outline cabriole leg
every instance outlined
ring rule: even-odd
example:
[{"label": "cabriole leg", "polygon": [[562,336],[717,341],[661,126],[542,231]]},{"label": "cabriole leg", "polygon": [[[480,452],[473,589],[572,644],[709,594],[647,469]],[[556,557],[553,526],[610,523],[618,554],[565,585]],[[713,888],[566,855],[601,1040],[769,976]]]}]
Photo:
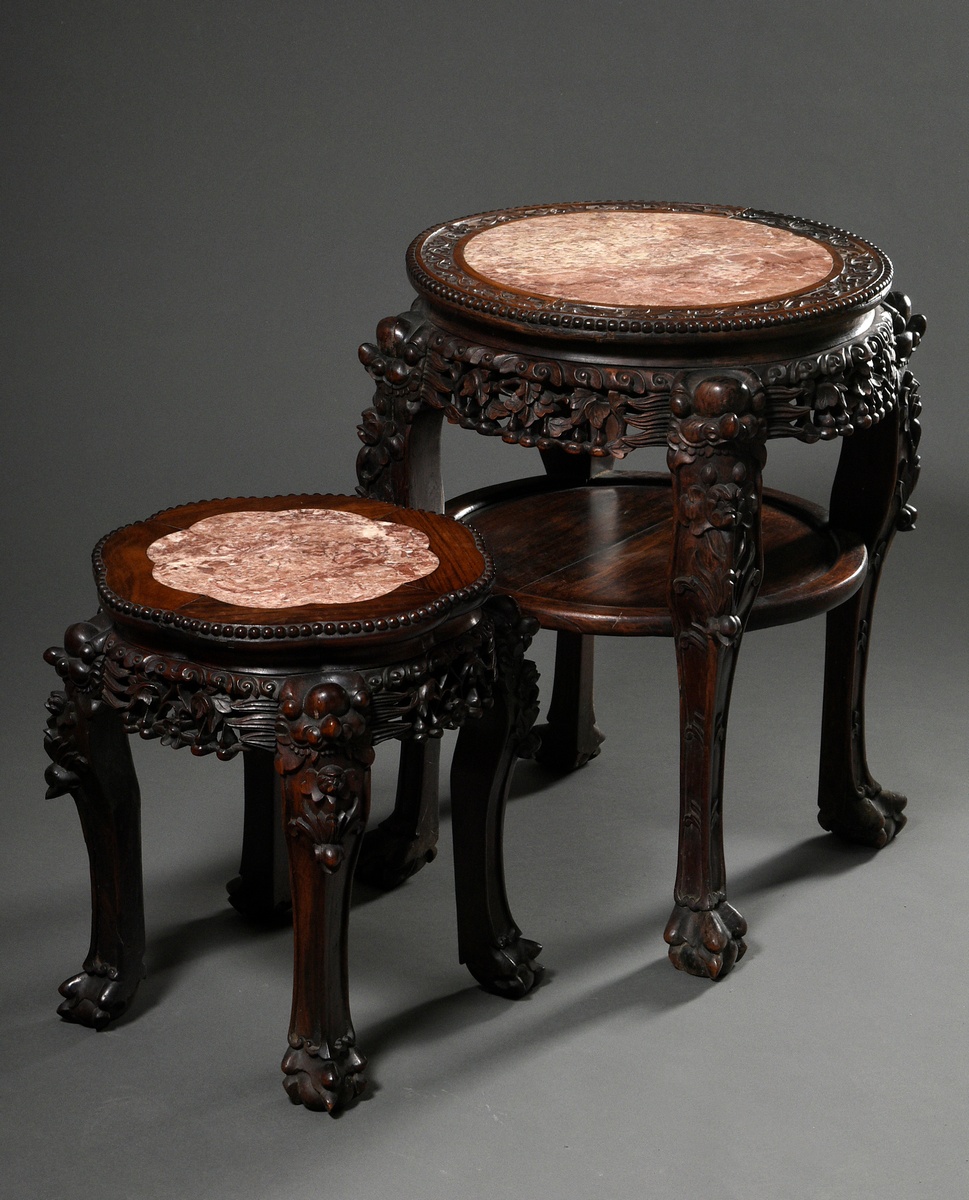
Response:
[{"label": "cabriole leg", "polygon": [[513,601],[498,597],[487,605],[494,621],[498,667],[493,706],[461,728],[453,759],[451,781],[455,881],[460,959],[486,990],[516,999],[527,994],[541,978],[544,969],[537,960],[542,945],[523,937],[511,914],[505,890],[503,860],[503,816],[514,765],[529,738],[538,709],[537,670],[524,656],[538,623],[521,618]]},{"label": "cabriole leg", "polygon": [[[896,530],[913,528],[916,513],[907,503],[918,477],[919,403],[916,381],[907,370],[901,376],[897,407],[872,428],[856,432],[844,442],[831,496],[830,519],[832,527],[854,531],[864,538],[869,554],[869,569],[863,586],[854,596],[828,614],[819,785],[819,824],[847,840],[881,849],[905,824],[905,796],[883,789],[869,772],[865,744],[865,681],[875,596],[884,560]],[[892,296],[898,307],[896,327],[902,350],[910,352],[925,326],[920,317],[912,318],[906,300]]]},{"label": "cabriole leg", "polygon": [[284,1086],[292,1102],[333,1114],[346,1106],[363,1090],[365,1058],[357,1051],[349,1005],[347,948],[350,895],[355,863],[369,810],[370,766],[373,758],[368,725],[369,697],[360,676],[343,675],[311,680],[289,680],[281,693],[275,766],[281,780],[284,831],[288,842],[294,930],[294,985],[288,1049],[283,1059]]},{"label": "cabriole leg", "polygon": [[762,393],[755,382],[732,376],[699,380],[692,387],[687,376],[673,389],[669,460],[673,478],[674,527],[669,594],[680,687],[680,824],[675,906],[664,933],[673,965],[687,972],[716,979],[726,974],[745,951],[745,919],[727,902],[722,829],[723,763],[729,699],[740,640],[763,573],[760,534],[761,469],[765,458]]},{"label": "cabriole leg", "polygon": [[90,947],[81,972],[62,983],[59,990],[64,999],[57,1011],[63,1019],[101,1030],[126,1010],[144,975],[145,940],[140,823],[140,793],[121,716],[101,699],[102,648],[110,627],[101,615],[68,628],[64,651],[54,647],[44,655],[66,681],[66,689],[51,694],[45,748],[52,761],[46,772],[48,798],[70,793],[76,804],[89,856],[91,880],[92,924]]}]

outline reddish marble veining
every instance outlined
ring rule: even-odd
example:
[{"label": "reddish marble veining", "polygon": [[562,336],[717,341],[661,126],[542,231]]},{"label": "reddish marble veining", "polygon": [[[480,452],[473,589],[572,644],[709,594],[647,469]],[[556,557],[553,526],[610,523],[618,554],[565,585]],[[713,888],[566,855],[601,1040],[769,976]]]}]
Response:
[{"label": "reddish marble veining", "polygon": [[469,268],[492,283],[536,294],[583,303],[629,307],[715,307],[753,302],[810,289],[828,277],[835,263],[825,246],[807,237],[750,220],[692,213],[590,211],[526,218],[476,232],[463,246],[463,260]]},{"label": "reddish marble veining", "polygon": [[167,586],[246,608],[279,609],[311,604],[352,604],[384,595],[405,583],[425,577],[438,568],[439,560],[431,551],[426,533],[391,522],[376,521],[350,512],[318,509],[290,509],[278,511],[247,511],[218,514],[154,541],[147,549],[154,579]]}]

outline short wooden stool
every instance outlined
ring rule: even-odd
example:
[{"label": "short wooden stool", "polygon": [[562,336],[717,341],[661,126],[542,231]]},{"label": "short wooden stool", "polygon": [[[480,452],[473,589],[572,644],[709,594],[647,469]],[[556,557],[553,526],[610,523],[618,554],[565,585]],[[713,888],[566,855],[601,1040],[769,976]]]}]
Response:
[{"label": "short wooden stool", "polygon": [[69,627],[64,646],[45,653],[67,685],[49,698],[47,796],[71,793],[77,805],[90,858],[93,905],[91,946],[81,972],[61,985],[61,1017],[100,1029],[126,1010],[145,972],[139,796],[126,733],[225,758],[246,754],[247,818],[242,870],[233,899],[243,909],[270,908],[279,897],[259,874],[271,860],[272,827],[259,826],[276,801],[288,851],[295,945],[293,1004],[283,1083],[292,1101],[334,1113],[362,1092],[365,1060],[357,1049],[348,1004],[347,939],[350,888],[369,809],[369,778],[374,744],[390,738],[426,740],[463,725],[455,755],[453,820],[460,957],[483,986],[502,995],[522,996],[538,981],[540,946],[522,937],[507,908],[501,860],[501,816],[512,765],[537,711],[536,672],[523,655],[536,623],[521,620],[512,601],[487,599],[494,569],[476,533],[448,518],[340,495],[218,500],[171,509],[107,535],[95,548],[94,567],[101,608],[95,618]]},{"label": "short wooden stool", "polygon": [[[907,363],[926,326],[903,295],[891,291],[892,264],[874,245],[840,229],[794,217],[728,206],[640,202],[554,205],[485,213],[433,226],[411,243],[406,266],[418,298],[409,311],[383,321],[360,357],[377,385],[374,403],[363,415],[358,473],[361,495],[443,509],[438,438],[443,420],[539,453],[546,473],[451,500],[447,511],[481,530],[496,557],[496,587],[557,636],[556,675],[541,746],[542,761],[561,770],[580,766],[599,751],[592,704],[592,636],[672,636],[680,681],[680,840],[673,909],[665,934],[674,965],[694,974],[721,977],[744,952],[746,923],[727,899],[722,826],[723,764],[731,681],[744,630],[828,612],[819,800],[821,825],[850,840],[881,847],[904,825],[904,797],[880,787],[867,768],[864,739],[864,680],[876,587],[894,531],[914,524],[908,501],[918,475],[919,398]],[[845,439],[828,511],[761,485],[769,443],[777,438]],[[596,471],[648,446],[666,447],[668,472]]]}]

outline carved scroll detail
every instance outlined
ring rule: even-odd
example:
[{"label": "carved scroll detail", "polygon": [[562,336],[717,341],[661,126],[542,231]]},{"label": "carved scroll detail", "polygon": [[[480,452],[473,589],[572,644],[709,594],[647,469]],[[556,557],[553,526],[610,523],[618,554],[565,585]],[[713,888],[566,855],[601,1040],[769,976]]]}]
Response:
[{"label": "carved scroll detail", "polygon": [[127,645],[113,632],[105,644],[104,701],[122,713],[125,730],[149,738],[159,738],[163,744],[178,748],[189,746],[194,754],[214,753],[221,759],[228,759],[247,748],[271,750],[275,747],[274,727],[281,681],[204,666],[173,656],[143,652]]},{"label": "carved scroll detail", "polygon": [[[361,359],[378,386],[372,407],[363,414],[358,472],[361,493],[379,499],[394,499],[388,469],[405,455],[405,428],[423,408],[441,411],[449,422],[513,443],[547,449],[557,445],[571,453],[621,458],[639,446],[664,444],[669,434],[671,400],[685,373],[669,370],[584,364],[570,360],[503,352],[436,329],[416,305],[413,311],[380,323],[377,343],[361,346]],[[770,437],[793,437],[809,442],[841,436],[870,427],[892,410],[899,392],[899,369],[907,342],[896,333],[898,314],[887,302],[868,332],[824,353],[790,360],[754,364],[749,370],[764,401],[763,416]]]},{"label": "carved scroll detail", "polygon": [[[124,642],[103,615],[72,627],[68,634],[71,649],[50,648],[45,656],[70,683],[68,692],[54,692],[49,699],[48,753],[54,760],[47,780],[59,795],[67,791],[80,761],[72,735],[75,702],[104,703],[121,713],[125,730],[176,748],[188,747],[197,755],[212,753],[225,760],[248,748],[275,751],[277,738],[276,723],[286,676],[238,673],[193,662],[179,656],[145,652]],[[434,738],[476,716],[491,701],[495,651],[491,622],[482,621],[457,639],[434,647],[424,657],[366,672],[365,687],[372,703],[371,726],[374,743],[397,737]]]}]

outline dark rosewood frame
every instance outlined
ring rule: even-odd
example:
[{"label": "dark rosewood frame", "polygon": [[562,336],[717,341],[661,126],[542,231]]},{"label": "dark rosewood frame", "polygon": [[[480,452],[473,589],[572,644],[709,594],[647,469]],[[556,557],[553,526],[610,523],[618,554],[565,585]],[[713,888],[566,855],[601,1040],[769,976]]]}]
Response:
[{"label": "dark rosewood frame", "polygon": [[[145,558],[137,543],[153,536],[150,522],[124,529],[100,543],[95,556],[102,612],[67,629],[64,646],[44,655],[65,682],[48,700],[48,797],[71,793],[78,810],[90,858],[93,934],[81,972],[61,984],[61,1017],[101,1030],[127,1009],[145,972],[139,790],[127,739],[131,733],[225,759],[245,754],[246,816],[240,876],[229,885],[233,905],[252,916],[268,917],[293,903],[294,985],[288,1049],[283,1060],[284,1084],[292,1102],[335,1113],[363,1091],[365,1058],[358,1051],[349,1008],[347,953],[350,890],[370,807],[370,769],[376,744],[389,739],[433,745],[446,729],[462,728],[454,759],[453,823],[460,958],[483,987],[503,996],[523,997],[541,977],[540,945],[522,937],[507,905],[502,868],[502,814],[516,755],[527,748],[538,707],[537,671],[524,654],[538,623],[521,617],[512,599],[487,596],[492,569],[479,543],[459,527],[465,558],[447,562],[462,584],[449,593],[427,593],[425,605],[382,613],[377,621],[333,620],[335,613],[295,626],[208,622],[126,600],[108,581]],[[383,519],[385,506],[347,499],[346,504]],[[401,790],[401,805],[418,811],[425,796]],[[410,523],[441,520],[410,513]]]},{"label": "dark rosewood frame", "polygon": [[[779,619],[789,620],[828,610],[819,800],[821,825],[849,840],[880,848],[904,825],[904,797],[882,789],[868,771],[864,743],[864,680],[875,592],[893,532],[915,524],[908,501],[917,478],[920,398],[907,363],[926,326],[901,293],[889,293],[891,266],[881,252],[852,234],[795,218],[710,206],[563,205],[482,215],[428,230],[408,250],[408,269],[420,297],[409,312],[385,319],[359,354],[377,389],[360,427],[359,492],[364,496],[443,509],[439,440],[443,420],[540,451],[546,471],[562,489],[583,485],[597,461],[620,459],[639,446],[666,445],[672,481],[673,527],[668,564],[668,605],[652,631],[673,633],[680,684],[681,744],[680,840],[674,909],[665,933],[674,966],[717,979],[744,953],[745,920],[726,900],[721,814],[726,723],[736,655],[762,579],[761,474],[770,438],[845,439],[830,504],[830,525],[843,540],[864,544],[868,562],[847,600],[843,586],[824,603],[806,595]],[[672,208],[768,222],[823,241],[835,255],[836,271],[811,293],[727,310],[616,310],[500,290],[464,270],[457,248],[475,231],[505,220],[587,208]],[[583,630],[572,608],[569,621],[535,612],[543,626],[558,629],[555,680],[539,757],[558,770],[580,766],[597,753],[601,739],[592,710],[592,619]],[[473,515],[475,496],[448,507]]]}]

